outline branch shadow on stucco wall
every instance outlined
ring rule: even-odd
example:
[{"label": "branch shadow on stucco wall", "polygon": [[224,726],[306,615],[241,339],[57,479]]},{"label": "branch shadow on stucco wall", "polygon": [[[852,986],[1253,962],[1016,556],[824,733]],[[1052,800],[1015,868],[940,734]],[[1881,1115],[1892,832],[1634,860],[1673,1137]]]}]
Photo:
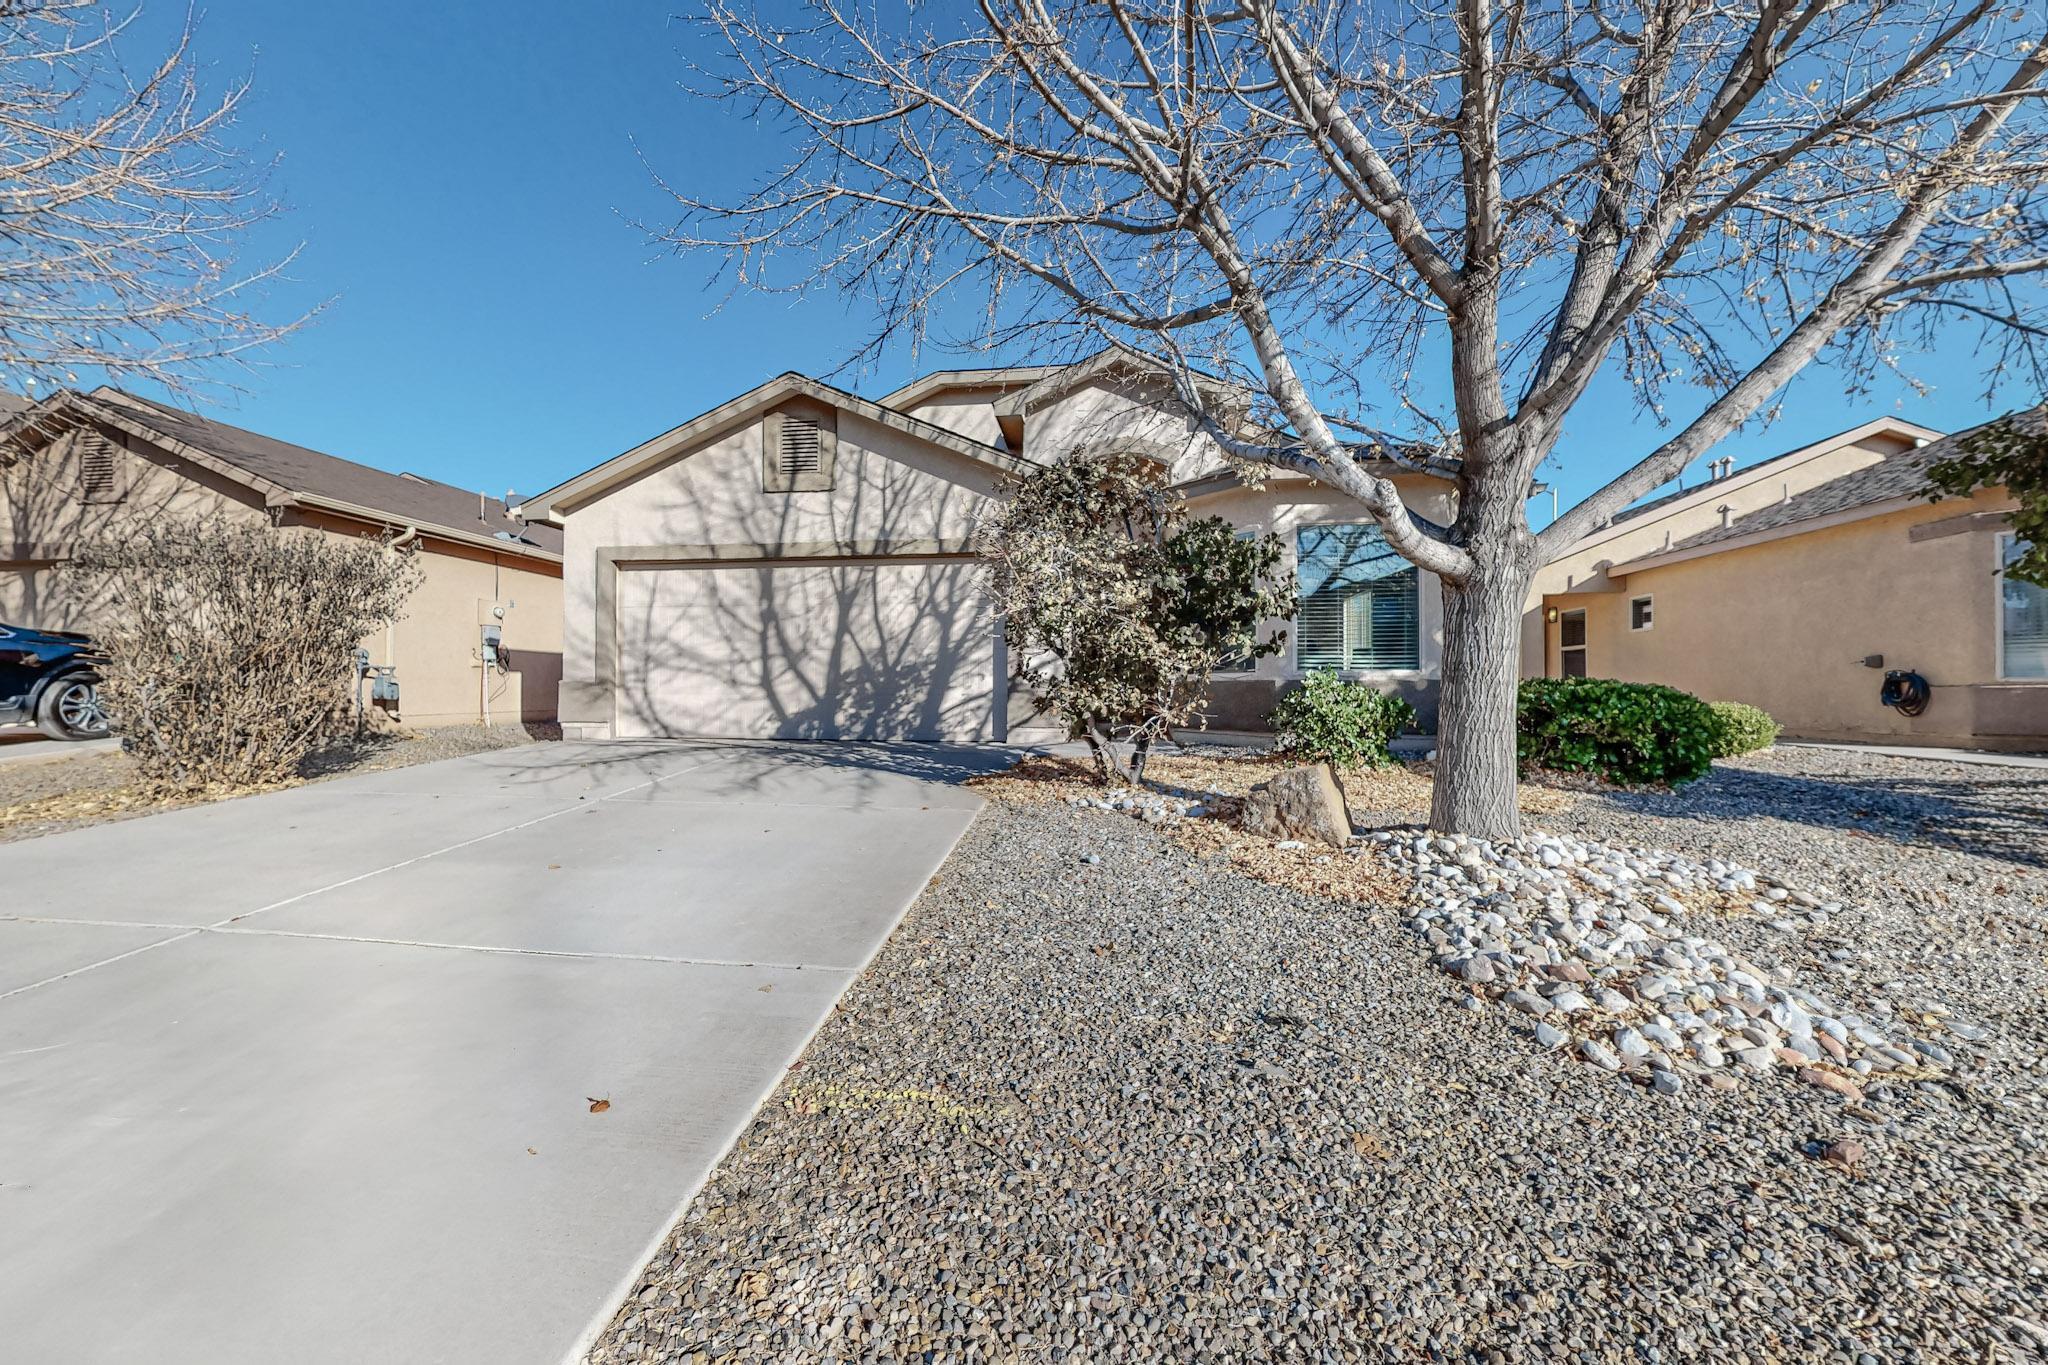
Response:
[{"label": "branch shadow on stucco wall", "polygon": [[[90,631],[105,602],[94,594],[91,580],[71,569],[68,562],[79,546],[118,537],[124,528],[180,514],[180,487],[170,480],[138,477],[141,458],[121,449],[112,481],[97,491],[89,491],[78,463],[74,433],[66,432],[40,448],[21,444],[0,452],[0,621],[30,628]],[[198,487],[225,497],[230,484],[203,471],[183,470]]]}]

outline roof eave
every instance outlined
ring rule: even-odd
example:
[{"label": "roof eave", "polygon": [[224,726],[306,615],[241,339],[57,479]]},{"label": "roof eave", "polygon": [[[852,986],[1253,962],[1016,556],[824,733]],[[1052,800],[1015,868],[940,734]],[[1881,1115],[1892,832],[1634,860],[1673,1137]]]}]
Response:
[{"label": "roof eave", "polygon": [[877,400],[883,406],[897,408],[913,407],[939,393],[956,388],[995,388],[1012,389],[1028,387],[1067,367],[1061,364],[1007,367],[962,368],[937,371],[921,376]]},{"label": "roof eave", "polygon": [[632,478],[644,467],[694,443],[713,438],[771,404],[790,397],[806,397],[911,436],[1005,473],[1021,473],[1037,467],[1035,462],[796,373],[786,372],[517,505],[513,512],[527,519],[560,526],[560,516]]},{"label": "roof eave", "polygon": [[1751,547],[1928,505],[1928,499],[1919,495],[1904,495],[1809,517],[1747,533],[1740,533],[1689,547],[1677,547],[1612,566],[1605,571],[1610,578],[1691,561],[1724,552]]},{"label": "roof eave", "polygon": [[416,529],[420,535],[454,541],[509,554],[561,563],[563,559],[562,553],[524,542],[501,539],[493,533],[472,532],[322,495],[301,492],[290,496],[290,504],[336,513],[393,528]]}]

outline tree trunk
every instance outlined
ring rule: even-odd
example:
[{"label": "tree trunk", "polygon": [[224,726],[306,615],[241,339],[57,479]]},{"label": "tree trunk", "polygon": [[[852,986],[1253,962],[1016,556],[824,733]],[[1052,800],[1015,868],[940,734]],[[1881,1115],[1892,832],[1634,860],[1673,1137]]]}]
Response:
[{"label": "tree trunk", "polygon": [[1130,786],[1135,785],[1119,757],[1113,732],[1098,719],[1090,718],[1083,728],[1083,734],[1096,764],[1098,776],[1105,786]]},{"label": "tree trunk", "polygon": [[1533,576],[1513,563],[1482,563],[1464,583],[1442,582],[1443,634],[1442,682],[1437,729],[1437,756],[1430,823],[1433,830],[1499,841],[1519,838],[1516,742],[1516,692],[1520,670],[1520,622]]}]

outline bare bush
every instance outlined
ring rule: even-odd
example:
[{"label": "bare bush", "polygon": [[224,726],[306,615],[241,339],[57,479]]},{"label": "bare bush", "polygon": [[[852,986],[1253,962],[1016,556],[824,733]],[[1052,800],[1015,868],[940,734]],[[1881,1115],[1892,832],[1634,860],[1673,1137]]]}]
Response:
[{"label": "bare bush", "polygon": [[92,579],[106,606],[96,634],[110,659],[103,669],[102,695],[146,786],[168,792],[269,785],[289,780],[309,753],[347,731],[354,678],[353,656],[361,641],[396,620],[421,575],[416,562],[389,540],[351,539],[254,523],[164,522],[135,528],[119,538],[80,548],[75,568]]}]

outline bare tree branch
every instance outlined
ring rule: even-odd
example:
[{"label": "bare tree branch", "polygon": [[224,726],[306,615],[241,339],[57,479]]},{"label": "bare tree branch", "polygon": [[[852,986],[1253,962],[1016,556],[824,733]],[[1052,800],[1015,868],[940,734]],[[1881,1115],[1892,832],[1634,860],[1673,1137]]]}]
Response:
[{"label": "bare tree branch", "polygon": [[20,0],[0,8],[0,219],[8,249],[0,255],[0,383],[41,394],[99,379],[149,380],[179,391],[304,321],[267,322],[256,316],[264,287],[279,276],[292,257],[244,268],[234,260],[236,242],[277,208],[264,193],[262,167],[248,168],[223,139],[249,87],[237,82],[217,96],[201,90],[188,25],[157,63],[136,75],[123,65],[116,50],[135,14],[115,18],[92,0]]}]

